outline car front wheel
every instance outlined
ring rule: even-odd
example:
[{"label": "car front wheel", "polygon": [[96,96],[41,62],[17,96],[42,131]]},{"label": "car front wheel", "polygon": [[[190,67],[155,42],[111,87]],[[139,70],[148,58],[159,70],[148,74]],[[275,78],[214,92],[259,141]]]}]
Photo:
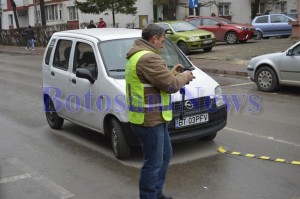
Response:
[{"label": "car front wheel", "polygon": [[255,40],[259,40],[262,39],[263,35],[262,36],[262,32],[258,31],[257,30],[256,35],[254,38]]},{"label": "car front wheel", "polygon": [[234,44],[238,42],[237,34],[234,32],[229,32],[227,33],[226,33],[225,37],[225,41],[229,44]]},{"label": "car front wheel", "polygon": [[110,127],[111,131],[111,140],[114,154],[116,158],[121,159],[125,159],[129,157],[130,155],[130,147],[126,138],[125,132],[124,131],[119,121],[115,119],[113,119],[112,118]]},{"label": "car front wheel", "polygon": [[278,89],[278,79],[276,74],[274,70],[269,67],[261,67],[257,72],[255,76],[255,83],[256,83],[258,88],[263,91],[269,92],[274,91]]},{"label": "car front wheel", "polygon": [[177,45],[179,48],[179,50],[180,48],[182,52],[187,55],[189,52],[187,45],[183,42],[179,42]]},{"label": "car front wheel", "polygon": [[59,129],[63,126],[64,120],[63,118],[59,117],[57,113],[54,105],[52,100],[49,97],[45,102],[46,111],[45,112],[47,120],[47,121],[49,125],[52,129]]}]

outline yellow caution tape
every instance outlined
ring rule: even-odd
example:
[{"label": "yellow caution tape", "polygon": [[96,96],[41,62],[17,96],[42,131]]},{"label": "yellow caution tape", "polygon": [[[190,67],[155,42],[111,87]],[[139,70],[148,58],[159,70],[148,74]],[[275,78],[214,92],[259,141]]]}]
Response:
[{"label": "yellow caution tape", "polygon": [[225,153],[233,155],[249,157],[250,158],[255,158],[259,159],[272,161],[277,162],[291,164],[296,165],[300,165],[300,161],[288,161],[284,159],[280,158],[277,158],[275,159],[268,156],[257,156],[254,154],[249,154],[251,153],[244,154],[240,152],[234,151],[225,150],[221,145],[219,148],[218,146],[218,151],[221,153]]}]

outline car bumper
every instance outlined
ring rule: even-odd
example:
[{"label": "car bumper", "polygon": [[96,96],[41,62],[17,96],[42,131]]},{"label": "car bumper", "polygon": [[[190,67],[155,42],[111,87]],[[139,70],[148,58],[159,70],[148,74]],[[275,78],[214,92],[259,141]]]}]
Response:
[{"label": "car bumper", "polygon": [[254,82],[254,68],[250,66],[247,67],[247,72],[250,79],[250,80]]},{"label": "car bumper", "polygon": [[208,40],[204,40],[195,42],[186,42],[187,46],[189,50],[195,50],[199,49],[208,48],[212,47],[216,45],[216,40],[214,39],[210,39],[213,41],[209,43],[204,43]]},{"label": "car bumper", "polygon": [[[186,116],[204,113],[208,113],[209,118],[209,122],[200,124],[198,125],[185,127],[177,129],[175,127],[175,118],[179,118],[180,117],[180,113],[173,113],[173,120],[169,122],[169,126],[168,124],[169,130],[170,138],[172,142],[180,142],[189,140],[193,140],[205,137],[218,132],[220,130],[226,126],[227,122],[227,112],[226,105],[224,105],[218,108],[215,108],[215,110],[210,112],[205,111],[197,112],[190,112],[184,116]],[[123,123],[123,129],[124,129],[126,133],[127,139],[130,145],[140,145],[139,141],[131,129],[129,123]]]},{"label": "car bumper", "polygon": [[240,41],[247,40],[254,38],[256,34],[255,31],[241,31],[240,33],[239,31],[238,38]]}]

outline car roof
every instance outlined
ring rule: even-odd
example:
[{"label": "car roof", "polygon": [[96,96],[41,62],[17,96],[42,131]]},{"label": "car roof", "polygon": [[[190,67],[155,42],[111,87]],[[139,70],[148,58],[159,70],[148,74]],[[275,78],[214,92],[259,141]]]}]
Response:
[{"label": "car roof", "polygon": [[281,15],[285,16],[290,19],[295,20],[294,18],[289,16],[285,14],[275,13],[273,14],[269,13],[271,14],[266,14],[257,16],[254,18],[257,18],[265,16],[270,16]]},{"label": "car roof", "polygon": [[115,28],[114,28],[94,28],[90,29],[81,29],[62,31],[54,33],[54,35],[59,36],[70,36],[74,37],[87,36],[93,37],[97,39],[102,41],[119,39],[128,38],[136,38],[141,37],[142,30],[138,29]]}]

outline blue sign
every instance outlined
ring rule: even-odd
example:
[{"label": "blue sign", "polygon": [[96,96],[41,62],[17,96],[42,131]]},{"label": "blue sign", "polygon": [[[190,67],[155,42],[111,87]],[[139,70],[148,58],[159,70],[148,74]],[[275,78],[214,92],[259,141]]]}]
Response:
[{"label": "blue sign", "polygon": [[198,6],[198,0],[189,0],[189,8],[197,8]]}]

